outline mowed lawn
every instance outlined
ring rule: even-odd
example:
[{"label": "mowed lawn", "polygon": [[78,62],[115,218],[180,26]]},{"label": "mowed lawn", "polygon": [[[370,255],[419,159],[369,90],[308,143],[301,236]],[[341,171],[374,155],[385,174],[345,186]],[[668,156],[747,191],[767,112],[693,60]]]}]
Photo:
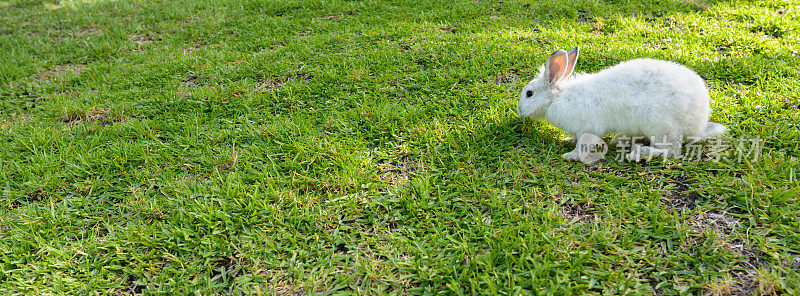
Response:
[{"label": "mowed lawn", "polygon": [[[1,0],[0,5],[0,295],[170,295],[195,294],[548,295],[800,295],[800,161],[800,0],[735,1],[731,0],[425,1],[243,1]],[[582,47],[577,72],[593,72],[632,58],[658,58],[685,64],[706,79],[712,98],[711,120],[729,126],[729,139],[761,139],[759,155],[719,161],[659,160],[637,163],[613,161],[619,153],[612,148],[607,160],[593,165],[563,161],[560,156],[574,148],[553,125],[520,119],[515,112],[520,90],[554,50]]]}]

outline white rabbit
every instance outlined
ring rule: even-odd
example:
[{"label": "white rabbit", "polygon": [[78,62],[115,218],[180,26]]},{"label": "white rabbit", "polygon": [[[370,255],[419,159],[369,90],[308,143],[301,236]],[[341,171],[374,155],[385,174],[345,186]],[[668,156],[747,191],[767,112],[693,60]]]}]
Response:
[{"label": "white rabbit", "polygon": [[561,156],[569,160],[581,160],[585,162],[593,162],[603,157],[587,155],[585,148],[603,143],[599,137],[612,133],[629,137],[643,137],[650,140],[650,146],[634,146],[627,155],[628,159],[636,161],[657,156],[681,157],[681,144],[687,139],[701,140],[722,135],[726,130],[726,126],[708,121],[710,112],[709,95],[703,79],[690,69],[673,62],[650,59],[638,59],[627,61],[593,74],[577,73],[571,76],[579,55],[577,47],[568,52],[560,50],[552,54],[540,71],[540,75],[523,88],[517,110],[518,116],[541,120],[545,120],[577,139],[576,149]]}]

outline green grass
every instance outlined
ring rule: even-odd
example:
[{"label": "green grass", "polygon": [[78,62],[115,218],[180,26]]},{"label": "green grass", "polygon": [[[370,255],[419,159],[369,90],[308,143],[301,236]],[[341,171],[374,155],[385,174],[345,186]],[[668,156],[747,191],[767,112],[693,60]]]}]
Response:
[{"label": "green grass", "polygon": [[[731,1],[717,0],[479,1],[217,1],[41,1],[13,0],[0,3],[0,294],[292,294],[556,294],[561,295],[800,294],[800,206],[798,202],[800,141],[800,0]],[[519,119],[514,112],[519,91],[552,51],[582,46],[578,71],[593,72],[627,59],[649,57],[677,61],[695,70],[709,82],[714,120],[730,127],[730,136],[767,139],[757,162],[698,162],[658,160],[647,163],[607,162],[590,166],[561,160],[560,155],[573,149],[554,126]]]}]

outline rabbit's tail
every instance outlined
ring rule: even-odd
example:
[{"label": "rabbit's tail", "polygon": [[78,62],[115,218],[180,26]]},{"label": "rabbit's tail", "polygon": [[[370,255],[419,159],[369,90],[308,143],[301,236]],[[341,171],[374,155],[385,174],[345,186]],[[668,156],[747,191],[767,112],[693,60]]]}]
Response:
[{"label": "rabbit's tail", "polygon": [[702,136],[703,139],[707,139],[716,137],[722,135],[727,131],[727,127],[721,124],[712,122],[708,122]]}]

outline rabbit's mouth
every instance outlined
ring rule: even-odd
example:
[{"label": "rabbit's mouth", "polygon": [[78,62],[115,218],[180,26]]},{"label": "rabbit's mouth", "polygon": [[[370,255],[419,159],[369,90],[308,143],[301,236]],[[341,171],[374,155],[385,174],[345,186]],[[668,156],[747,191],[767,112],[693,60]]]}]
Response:
[{"label": "rabbit's mouth", "polygon": [[545,102],[538,102],[528,102],[520,103],[517,108],[517,112],[518,116],[535,120],[544,120],[544,114],[548,104]]}]

